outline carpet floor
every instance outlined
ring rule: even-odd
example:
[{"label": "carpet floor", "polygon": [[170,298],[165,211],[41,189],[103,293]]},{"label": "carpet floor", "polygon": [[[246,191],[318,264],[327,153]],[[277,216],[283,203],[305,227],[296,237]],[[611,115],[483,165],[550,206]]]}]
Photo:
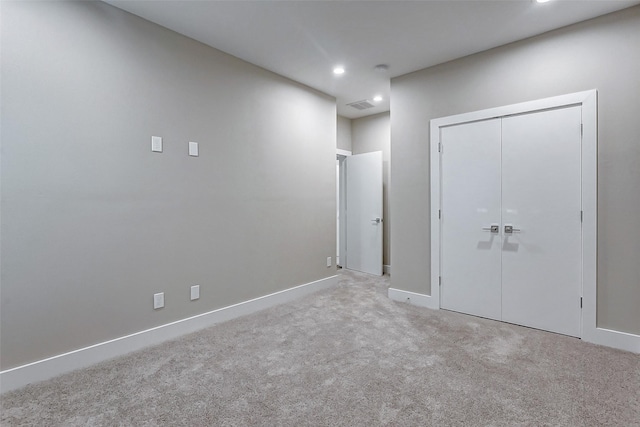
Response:
[{"label": "carpet floor", "polygon": [[1,426],[454,426],[640,426],[640,355],[585,343],[578,339],[441,310],[433,311],[391,301],[387,297],[388,277],[380,278],[343,270],[337,287],[156,346],[1,395]]}]

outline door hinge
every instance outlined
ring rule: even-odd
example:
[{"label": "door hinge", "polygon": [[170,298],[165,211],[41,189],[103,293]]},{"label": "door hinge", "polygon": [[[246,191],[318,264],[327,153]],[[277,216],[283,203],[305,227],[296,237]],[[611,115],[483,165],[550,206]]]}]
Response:
[{"label": "door hinge", "polygon": [[580,129],[581,137],[583,137],[583,125],[581,122]]},{"label": "door hinge", "polygon": [[438,214],[439,219],[441,219],[441,209],[440,211],[439,209]]},{"label": "door hinge", "polygon": [[580,218],[581,222],[583,222],[583,218],[584,214],[582,210],[580,212]]},{"label": "door hinge", "polygon": [[438,152],[442,152],[442,143],[438,143]]},{"label": "door hinge", "polygon": [[583,299],[584,298],[580,297],[580,308],[583,308]]},{"label": "door hinge", "polygon": [[439,277],[439,286],[441,286],[442,282],[442,280],[440,279],[442,279],[440,275]]}]

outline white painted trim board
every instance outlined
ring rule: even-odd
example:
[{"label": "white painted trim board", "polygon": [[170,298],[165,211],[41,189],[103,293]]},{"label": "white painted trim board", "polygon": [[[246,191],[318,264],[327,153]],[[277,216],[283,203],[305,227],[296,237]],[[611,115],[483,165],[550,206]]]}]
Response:
[{"label": "white painted trim board", "polygon": [[17,367],[0,372],[0,394],[20,388],[28,384],[41,381],[85,367],[182,336],[222,322],[253,313],[281,304],[292,301],[303,296],[337,285],[338,276],[334,275],[326,278],[208,312],[135,333]]}]

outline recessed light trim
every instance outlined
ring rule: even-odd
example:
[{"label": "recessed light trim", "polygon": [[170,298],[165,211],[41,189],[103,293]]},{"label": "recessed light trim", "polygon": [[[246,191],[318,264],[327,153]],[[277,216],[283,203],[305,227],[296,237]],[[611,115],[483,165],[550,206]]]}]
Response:
[{"label": "recessed light trim", "polygon": [[376,95],[375,97],[374,95],[373,101],[378,102],[382,101],[383,99],[384,98],[380,95]]},{"label": "recessed light trim", "polygon": [[342,66],[337,66],[333,68],[333,73],[337,75],[341,75],[345,73],[345,68]]},{"label": "recessed light trim", "polygon": [[539,3],[546,3],[550,1],[551,0],[536,0],[538,4]]}]

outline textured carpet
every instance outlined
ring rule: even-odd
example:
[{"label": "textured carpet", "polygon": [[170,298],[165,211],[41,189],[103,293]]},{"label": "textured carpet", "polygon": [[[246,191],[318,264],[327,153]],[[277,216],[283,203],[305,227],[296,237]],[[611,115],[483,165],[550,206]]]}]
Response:
[{"label": "textured carpet", "polygon": [[493,426],[640,426],[640,355],[588,344],[572,338],[450,312],[428,310],[390,301],[386,296],[389,279],[342,271],[339,286],[290,303],[206,329],[197,333],[6,394],[1,397],[2,426],[26,425],[103,426],[240,426],[251,425],[278,426],[446,426],[450,425]]}]

